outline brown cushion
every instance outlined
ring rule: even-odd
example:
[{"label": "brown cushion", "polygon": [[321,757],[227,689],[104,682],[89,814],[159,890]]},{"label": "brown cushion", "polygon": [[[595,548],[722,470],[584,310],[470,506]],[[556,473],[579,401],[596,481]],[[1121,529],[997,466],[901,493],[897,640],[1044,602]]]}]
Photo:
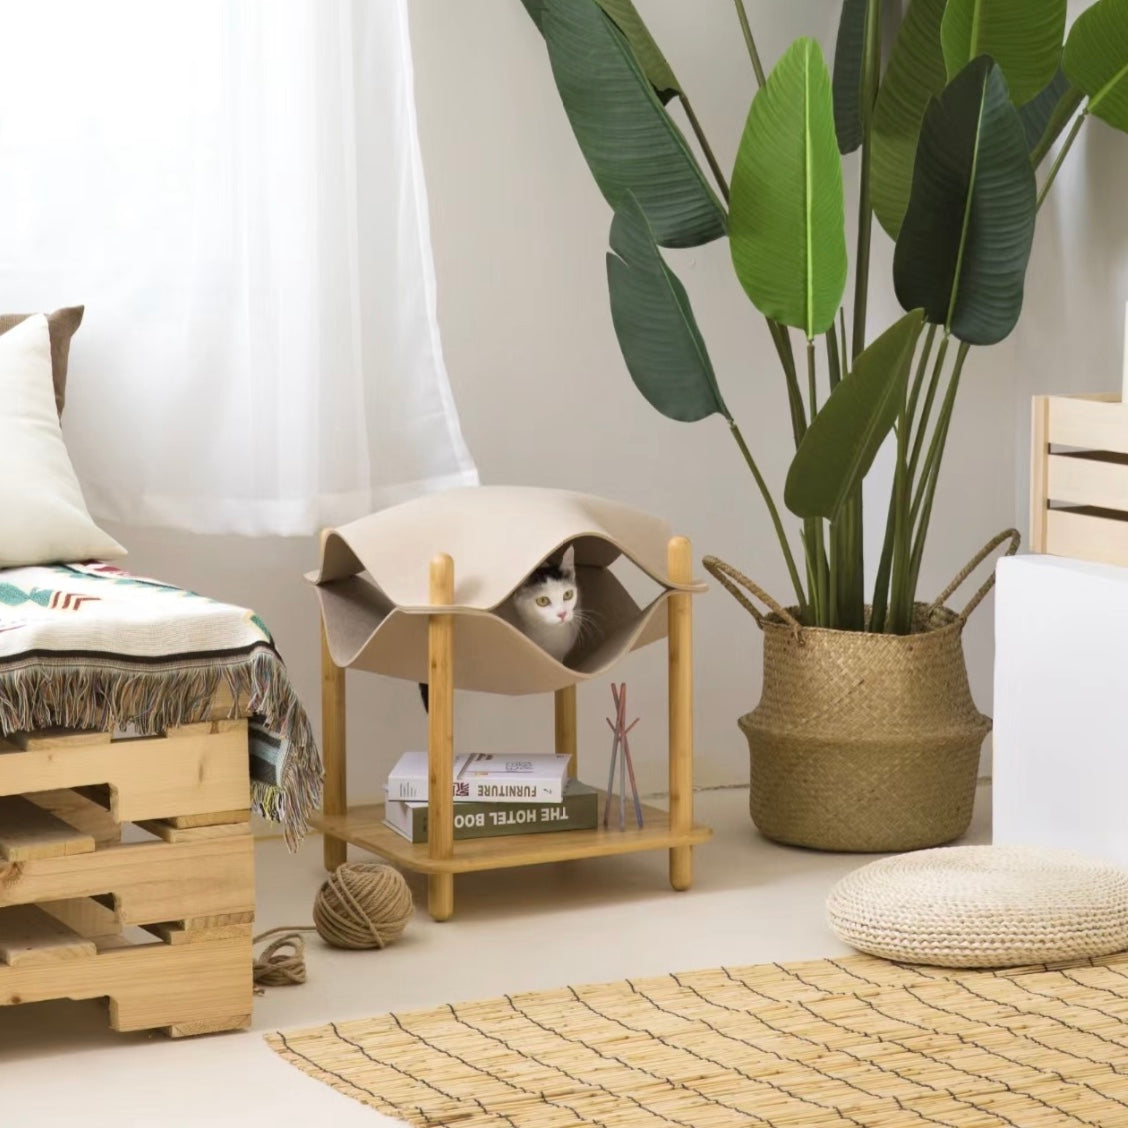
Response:
[{"label": "brown cushion", "polygon": [[[71,338],[80,325],[83,317],[84,306],[61,308],[47,315],[51,355],[54,395],[57,412],[61,416],[64,405],[70,342]],[[0,315],[0,335],[32,315],[27,313]]]}]

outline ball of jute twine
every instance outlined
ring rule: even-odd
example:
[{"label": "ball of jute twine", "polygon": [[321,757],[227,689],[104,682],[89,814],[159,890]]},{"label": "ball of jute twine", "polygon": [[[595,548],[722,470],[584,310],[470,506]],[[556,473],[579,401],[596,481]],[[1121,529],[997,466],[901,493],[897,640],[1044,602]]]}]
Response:
[{"label": "ball of jute twine", "polygon": [[383,948],[401,936],[414,911],[413,897],[402,874],[391,866],[379,863],[344,863],[323,884],[316,897],[313,910],[314,925],[323,939],[333,946],[352,949]]},{"label": "ball of jute twine", "polygon": [[257,944],[271,936],[277,936],[254,961],[253,978],[258,987],[297,985],[306,983],[305,944],[301,933],[316,931],[331,946],[350,949],[382,949],[400,937],[414,911],[412,895],[401,873],[390,866],[378,863],[345,863],[339,867],[321,887],[315,899],[313,911],[314,926],[281,926],[255,936],[253,942]]}]

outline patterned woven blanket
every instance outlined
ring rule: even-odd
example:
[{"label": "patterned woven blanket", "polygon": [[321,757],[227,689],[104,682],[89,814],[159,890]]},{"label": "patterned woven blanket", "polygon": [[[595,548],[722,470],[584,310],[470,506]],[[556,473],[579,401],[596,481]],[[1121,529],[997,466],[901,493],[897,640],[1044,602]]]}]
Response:
[{"label": "patterned woven blanket", "polygon": [[102,564],[0,569],[0,735],[58,726],[108,731],[127,726],[144,736],[209,718],[218,692],[229,690],[233,714],[249,716],[253,809],[282,825],[288,843],[293,849],[307,828],[308,815],[321,803],[321,761],[308,718],[293,689],[267,627],[253,612]]}]

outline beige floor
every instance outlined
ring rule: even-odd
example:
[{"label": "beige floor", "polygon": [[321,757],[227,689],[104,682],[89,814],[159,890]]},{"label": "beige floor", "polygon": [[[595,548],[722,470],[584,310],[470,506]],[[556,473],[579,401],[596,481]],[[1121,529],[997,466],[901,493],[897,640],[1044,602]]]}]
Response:
[{"label": "beige floor", "polygon": [[[382,952],[343,952],[327,948],[313,935],[308,946],[309,981],[305,986],[269,989],[257,1002],[252,1032],[171,1042],[159,1036],[111,1035],[97,1004],[50,1003],[0,1009],[0,1122],[7,1128],[71,1124],[124,1128],[150,1119],[166,1128],[199,1125],[380,1126],[394,1123],[301,1074],[271,1052],[260,1037],[264,1032],[505,993],[722,965],[814,958],[846,951],[825,928],[822,904],[834,881],[867,859],[778,847],[757,836],[748,818],[745,789],[700,793],[697,816],[715,828],[716,838],[696,852],[695,886],[687,893],[673,894],[666,883],[666,856],[658,853],[470,875],[456,881],[456,918],[438,926],[421,910],[400,943]],[[294,858],[275,840],[258,847],[258,929],[308,922],[313,897],[322,878],[319,839],[312,838]],[[989,791],[981,787],[969,841],[989,841]]]}]

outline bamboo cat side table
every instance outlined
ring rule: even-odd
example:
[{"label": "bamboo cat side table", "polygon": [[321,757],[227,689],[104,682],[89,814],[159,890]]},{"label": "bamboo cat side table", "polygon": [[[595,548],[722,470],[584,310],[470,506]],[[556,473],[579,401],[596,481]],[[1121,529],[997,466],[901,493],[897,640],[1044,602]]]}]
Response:
[{"label": "bamboo cat side table", "polygon": [[[693,821],[692,596],[704,586],[693,581],[690,543],[653,518],[599,499],[556,491],[481,487],[428,497],[382,513],[324,536],[322,568],[316,579],[322,603],[322,691],[325,786],[323,814],[314,822],[324,835],[325,867],[331,871],[344,862],[348,844],[366,849],[404,868],[428,875],[428,908],[436,921],[453,915],[454,876],[459,873],[658,849],[669,850],[669,879],[674,890],[688,890],[692,879],[692,847],[711,838],[712,831]],[[454,687],[513,693],[552,692],[555,698],[555,752],[571,757],[570,773],[576,775],[576,683],[603,674],[623,653],[666,636],[668,641],[669,711],[669,811],[644,806],[644,827],[555,832],[453,841]],[[346,778],[346,671],[350,667],[429,683],[429,840],[411,844],[383,824],[383,804],[348,807]],[[561,665],[491,610],[543,559],[565,543],[575,544],[585,604],[604,626],[601,637],[583,647],[572,668]],[[398,562],[410,563],[399,540],[396,558],[369,550],[373,544],[388,546],[388,516],[412,506],[422,510],[427,530],[437,525],[460,553],[434,552],[420,563],[427,577],[426,602],[404,605],[399,583],[391,574]],[[482,583],[482,569],[498,562],[474,552],[466,537],[467,521],[486,512],[512,530],[514,507],[543,514],[552,501],[560,502],[563,519],[533,530],[529,545],[507,543],[506,554],[513,562],[493,583]],[[622,552],[662,585],[661,594],[643,609],[633,602],[605,566]],[[456,562],[465,555],[470,575],[456,590]],[[372,579],[367,589],[358,586],[361,566]],[[655,576],[659,535],[662,560],[661,576]],[[433,533],[422,538],[424,548],[435,546]]]}]

